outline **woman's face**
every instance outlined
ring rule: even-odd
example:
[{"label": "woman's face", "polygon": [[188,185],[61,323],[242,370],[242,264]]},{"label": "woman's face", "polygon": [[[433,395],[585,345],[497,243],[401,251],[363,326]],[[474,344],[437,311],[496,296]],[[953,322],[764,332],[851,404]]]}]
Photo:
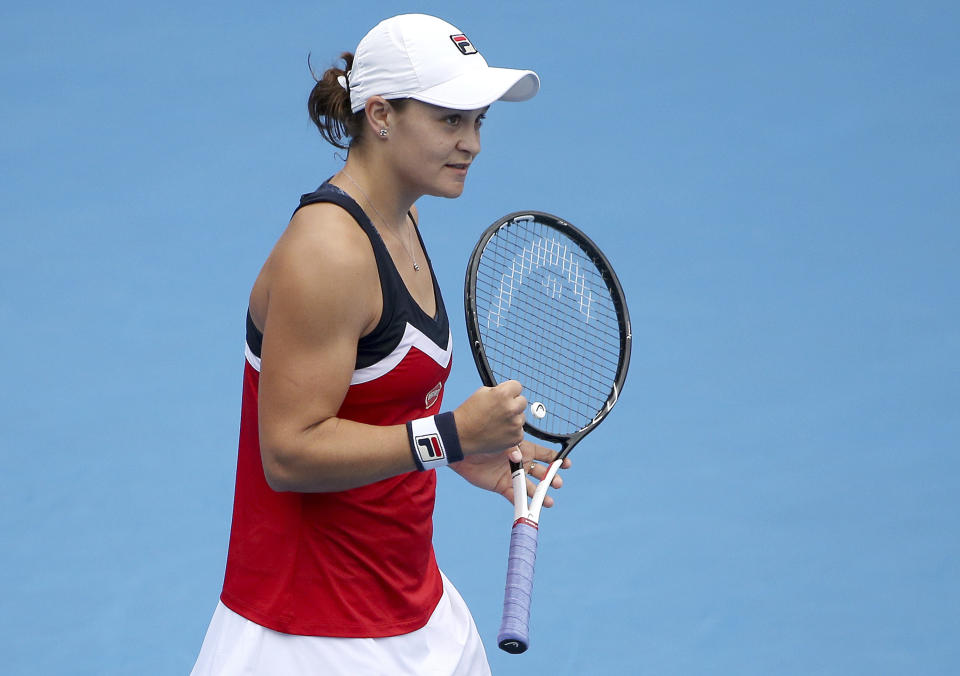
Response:
[{"label": "woman's face", "polygon": [[462,192],[470,164],[480,151],[480,130],[487,108],[465,111],[442,108],[410,99],[403,108],[392,115],[389,131],[389,143],[385,144],[400,178],[415,193],[446,197],[458,197]]}]

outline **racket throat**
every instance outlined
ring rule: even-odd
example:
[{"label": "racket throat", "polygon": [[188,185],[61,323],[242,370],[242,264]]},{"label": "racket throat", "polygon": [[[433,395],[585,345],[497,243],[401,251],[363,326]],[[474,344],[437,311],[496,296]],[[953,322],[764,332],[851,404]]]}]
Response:
[{"label": "racket throat", "polygon": [[550,466],[543,480],[537,485],[532,499],[528,505],[527,494],[527,479],[522,465],[511,464],[512,474],[512,484],[514,495],[514,524],[524,520],[534,525],[538,523],[546,494],[563,461],[562,457],[555,460]]},{"label": "racket throat", "polygon": [[563,459],[558,457],[550,466],[544,478],[537,486],[530,504],[530,508],[527,516],[535,522],[539,521],[541,511],[546,494],[554,478],[562,465]]},{"label": "racket throat", "polygon": [[528,511],[525,473],[521,464],[511,463],[512,473],[512,485],[514,496],[514,517],[516,521],[528,515]]}]

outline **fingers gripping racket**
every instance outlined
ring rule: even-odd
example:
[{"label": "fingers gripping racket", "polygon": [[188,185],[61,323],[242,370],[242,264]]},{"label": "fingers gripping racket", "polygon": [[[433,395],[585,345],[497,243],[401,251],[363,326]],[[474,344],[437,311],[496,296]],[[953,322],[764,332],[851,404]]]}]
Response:
[{"label": "fingers gripping racket", "polygon": [[529,645],[529,620],[540,511],[548,489],[561,464],[577,443],[604,419],[618,399],[628,370],[631,348],[631,327],[623,290],[606,257],[589,238],[571,224],[544,212],[514,212],[493,223],[483,234],[472,253],[466,276],[465,299],[467,331],[482,382],[489,387],[513,378],[522,384],[531,409],[524,427],[529,434],[562,447],[527,506],[526,474],[521,463],[510,462],[514,495],[514,522],[511,536],[503,616],[497,644],[508,653],[523,653]]}]

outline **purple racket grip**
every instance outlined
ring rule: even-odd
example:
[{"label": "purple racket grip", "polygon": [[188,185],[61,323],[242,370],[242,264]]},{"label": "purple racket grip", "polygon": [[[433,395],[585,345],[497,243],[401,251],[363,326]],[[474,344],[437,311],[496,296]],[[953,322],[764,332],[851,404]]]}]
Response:
[{"label": "purple racket grip", "polygon": [[506,584],[501,627],[497,639],[499,647],[508,653],[517,654],[525,652],[529,644],[529,621],[538,536],[538,528],[533,522],[520,518],[513,526],[510,543]]}]

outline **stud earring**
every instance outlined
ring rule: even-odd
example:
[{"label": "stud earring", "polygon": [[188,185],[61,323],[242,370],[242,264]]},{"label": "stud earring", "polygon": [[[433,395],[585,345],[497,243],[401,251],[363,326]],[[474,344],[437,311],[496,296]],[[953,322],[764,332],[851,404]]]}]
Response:
[{"label": "stud earring", "polygon": [[379,131],[379,136],[382,137],[386,137],[388,134],[388,130],[385,128],[381,128]]}]

